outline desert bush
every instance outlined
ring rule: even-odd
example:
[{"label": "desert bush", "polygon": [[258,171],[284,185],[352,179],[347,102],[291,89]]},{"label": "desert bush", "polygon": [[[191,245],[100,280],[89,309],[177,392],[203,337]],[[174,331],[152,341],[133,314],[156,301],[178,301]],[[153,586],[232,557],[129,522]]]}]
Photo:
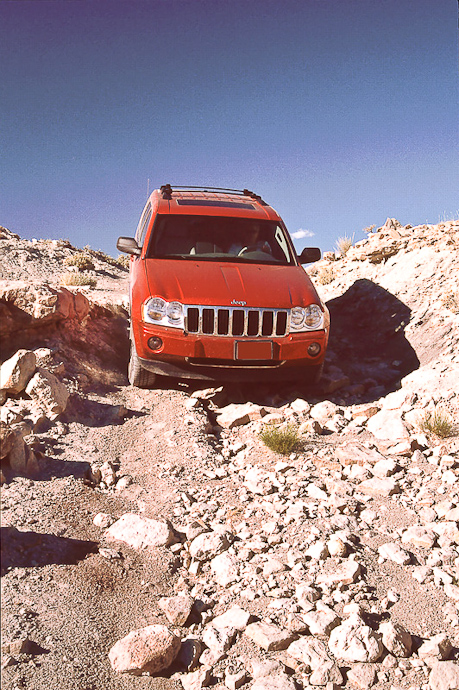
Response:
[{"label": "desert bush", "polygon": [[285,427],[279,427],[268,423],[260,433],[260,438],[266,446],[275,452],[286,455],[301,447],[301,439],[299,435],[298,428],[294,425],[288,425]]},{"label": "desert bush", "polygon": [[423,431],[434,435],[441,438],[445,438],[452,435],[453,429],[452,421],[448,413],[438,407],[433,410],[427,410],[421,418],[420,421],[420,426]]},{"label": "desert bush", "polygon": [[374,229],[377,226],[374,224],[367,226],[363,228],[363,232],[367,234],[368,234],[372,233]]},{"label": "desert bush", "polygon": [[78,271],[83,271],[94,270],[95,266],[90,256],[84,252],[79,252],[67,258],[63,261],[65,265],[70,267],[72,266],[76,267]]},{"label": "desert bush", "polygon": [[114,260],[116,265],[124,269],[129,269],[130,264],[130,260],[128,256],[122,254],[117,257],[118,258]]},{"label": "desert bush", "polygon": [[328,266],[321,268],[317,275],[317,279],[320,284],[326,285],[332,282],[335,278],[335,274],[332,266]]},{"label": "desert bush", "polygon": [[94,277],[86,275],[82,275],[78,273],[65,273],[61,278],[61,284],[67,286],[87,286],[93,289],[97,284],[97,279]]},{"label": "desert bush", "polygon": [[444,306],[455,314],[459,314],[459,290],[451,291],[445,295],[442,301]]},{"label": "desert bush", "polygon": [[346,235],[339,237],[335,245],[336,250],[341,256],[345,256],[353,244],[354,236],[352,238]]}]

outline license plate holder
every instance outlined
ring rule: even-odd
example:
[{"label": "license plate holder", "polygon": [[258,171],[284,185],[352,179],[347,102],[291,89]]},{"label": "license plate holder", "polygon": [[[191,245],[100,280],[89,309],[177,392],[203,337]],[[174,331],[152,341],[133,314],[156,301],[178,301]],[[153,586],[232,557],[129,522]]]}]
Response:
[{"label": "license plate holder", "polygon": [[268,340],[257,340],[255,341],[235,341],[235,360],[273,360],[273,342]]}]

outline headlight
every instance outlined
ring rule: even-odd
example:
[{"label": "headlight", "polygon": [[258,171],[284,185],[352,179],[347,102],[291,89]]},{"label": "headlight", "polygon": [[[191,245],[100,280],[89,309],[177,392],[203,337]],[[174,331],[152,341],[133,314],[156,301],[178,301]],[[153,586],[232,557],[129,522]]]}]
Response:
[{"label": "headlight", "polygon": [[154,297],[149,299],[144,303],[143,312],[143,320],[147,323],[164,326],[169,326],[179,328],[184,328],[184,312],[183,305],[178,302],[168,302],[159,297]]},{"label": "headlight", "polygon": [[305,312],[305,324],[307,328],[312,329],[317,329],[322,327],[323,321],[323,313],[319,306],[315,304],[313,304],[306,307]]},{"label": "headlight", "polygon": [[306,314],[305,313],[305,309],[302,307],[294,307],[291,311],[291,328],[294,330],[300,330],[304,324]]},{"label": "headlight", "polygon": [[311,330],[317,330],[323,328],[324,319],[322,310],[318,304],[313,304],[306,307],[293,307],[291,311],[290,320],[290,329],[297,332]]},{"label": "headlight", "polygon": [[167,305],[166,312],[168,320],[171,324],[176,325],[183,321],[183,307],[180,303],[176,302],[172,302]]},{"label": "headlight", "polygon": [[159,298],[152,298],[145,303],[144,311],[144,315],[145,321],[152,322],[161,322],[164,317],[166,313],[166,303],[163,299]]}]

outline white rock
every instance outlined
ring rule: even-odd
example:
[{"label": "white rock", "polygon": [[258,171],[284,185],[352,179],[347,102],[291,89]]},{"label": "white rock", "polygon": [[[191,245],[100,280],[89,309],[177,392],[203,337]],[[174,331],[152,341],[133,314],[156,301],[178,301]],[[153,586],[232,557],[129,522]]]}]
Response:
[{"label": "white rock", "polygon": [[180,681],[184,690],[201,690],[201,688],[208,687],[210,684],[212,676],[212,672],[210,667],[202,666],[202,667],[190,673],[185,674],[180,676]]},{"label": "white rock", "polygon": [[212,621],[212,625],[217,628],[233,628],[239,631],[243,631],[252,618],[251,614],[238,606],[234,606],[224,613],[216,617]]},{"label": "white rock", "polygon": [[29,381],[24,391],[35,401],[37,405],[45,409],[48,416],[53,420],[66,409],[69,396],[69,392],[65,386],[50,372],[42,368],[38,368],[35,374]]},{"label": "white rock", "polygon": [[387,410],[382,410],[370,418],[367,423],[367,429],[377,438],[384,440],[396,441],[409,438],[409,434],[399,411]]},{"label": "white rock", "polygon": [[442,661],[435,664],[432,669],[429,678],[429,683],[431,690],[459,690],[459,664],[453,661]]},{"label": "white rock", "polygon": [[360,565],[354,560],[347,559],[347,560],[337,566],[332,572],[320,573],[317,579],[318,583],[329,585],[333,585],[341,583],[344,584],[351,584],[357,580],[361,570]]},{"label": "white rock", "polygon": [[244,632],[247,637],[260,647],[266,651],[274,651],[286,649],[296,636],[290,631],[281,628],[271,623],[259,622],[248,624]]},{"label": "white rock", "polygon": [[288,655],[300,661],[313,671],[321,667],[325,663],[330,661],[330,657],[329,657],[324,643],[316,638],[308,636],[309,637],[302,637],[294,642],[288,647],[287,652]]},{"label": "white rock", "polygon": [[4,390],[10,393],[17,394],[24,390],[27,383],[34,373],[36,366],[36,357],[34,352],[23,349],[16,352],[12,357],[4,362],[0,368],[0,390]]},{"label": "white rock", "polygon": [[175,541],[175,536],[169,523],[141,517],[135,514],[127,513],[118,520],[105,532],[104,537],[109,541],[120,541],[126,543],[136,549],[144,549],[150,547],[167,546]]},{"label": "white rock", "polygon": [[212,531],[214,532],[206,532],[198,535],[190,544],[190,555],[197,560],[209,560],[228,549],[230,545],[230,534],[224,531],[222,532]]},{"label": "white rock", "polygon": [[379,629],[382,634],[382,641],[387,650],[396,657],[407,657],[410,655],[412,646],[412,640],[411,636],[401,625],[392,623],[391,620],[380,625]]},{"label": "white rock", "polygon": [[303,618],[309,629],[312,635],[319,635],[328,636],[333,628],[340,624],[340,619],[334,611],[328,607],[324,607],[325,610],[321,610],[311,611],[304,614]]},{"label": "white rock", "polygon": [[402,539],[401,540],[403,544],[412,544],[422,548],[431,549],[434,545],[436,537],[433,532],[422,527],[416,526],[412,526],[405,531],[402,535]]},{"label": "white rock", "polygon": [[329,646],[330,650],[337,659],[341,659],[347,662],[375,662],[381,657],[383,650],[383,646],[379,638],[375,634],[371,628],[365,625],[364,621],[355,614],[353,614],[339,626],[332,630],[329,641]]},{"label": "white rock", "polygon": [[382,545],[378,548],[378,552],[383,559],[389,560],[394,562],[400,565],[405,565],[409,563],[411,559],[410,554],[403,549],[397,544],[393,542],[389,542]]},{"label": "white rock", "polygon": [[400,490],[398,483],[394,480],[389,478],[380,478],[374,477],[364,481],[359,486],[359,490],[368,495],[375,497],[388,497],[395,494],[399,494]]},{"label": "white rock", "polygon": [[93,520],[93,524],[98,527],[105,529],[109,527],[113,524],[115,520],[111,515],[104,513],[99,513],[95,515]]},{"label": "white rock", "polygon": [[212,651],[221,654],[227,651],[234,641],[237,631],[233,628],[217,628],[211,623],[206,625],[202,634],[202,639],[205,645]]},{"label": "white rock", "polygon": [[338,409],[337,405],[327,400],[318,403],[311,408],[310,412],[310,416],[314,419],[318,421],[321,425],[325,424],[328,420],[332,418]]},{"label": "white rock", "polygon": [[210,564],[216,580],[222,587],[226,587],[237,580],[239,576],[239,563],[235,556],[225,552],[212,559]]},{"label": "white rock", "polygon": [[349,680],[353,685],[362,690],[366,690],[372,687],[376,679],[376,668],[373,664],[367,663],[359,663],[351,666],[347,674]]},{"label": "white rock", "polygon": [[163,611],[168,619],[173,625],[184,626],[191,612],[194,602],[193,598],[187,594],[182,594],[171,597],[165,597],[158,600],[158,605]]}]

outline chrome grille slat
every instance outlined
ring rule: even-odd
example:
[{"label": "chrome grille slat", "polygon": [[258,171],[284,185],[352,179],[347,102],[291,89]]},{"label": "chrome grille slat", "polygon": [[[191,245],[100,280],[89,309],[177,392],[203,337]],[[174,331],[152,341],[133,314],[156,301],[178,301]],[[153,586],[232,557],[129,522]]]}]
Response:
[{"label": "chrome grille slat", "polygon": [[[282,337],[288,335],[290,330],[290,309],[269,309],[235,306],[226,306],[186,305],[185,310],[185,332],[201,335],[212,335],[222,337]],[[281,333],[277,332],[281,326]],[[256,320],[258,315],[258,327]]]}]

